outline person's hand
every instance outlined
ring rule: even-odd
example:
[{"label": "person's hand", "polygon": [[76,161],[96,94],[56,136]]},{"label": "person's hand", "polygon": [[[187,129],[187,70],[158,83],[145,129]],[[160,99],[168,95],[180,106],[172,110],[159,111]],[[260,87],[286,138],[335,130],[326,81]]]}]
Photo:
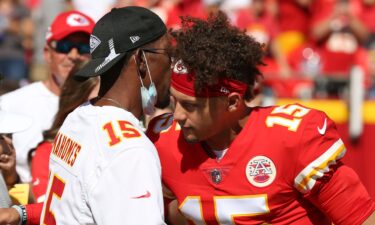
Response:
[{"label": "person's hand", "polygon": [[19,214],[16,209],[12,208],[0,208],[0,225],[18,225],[20,219]]},{"label": "person's hand", "polygon": [[1,136],[0,141],[0,169],[2,172],[5,181],[8,186],[12,186],[16,183],[18,182],[18,175],[16,171],[16,155],[15,150],[12,144],[12,142],[10,138],[5,136]]}]

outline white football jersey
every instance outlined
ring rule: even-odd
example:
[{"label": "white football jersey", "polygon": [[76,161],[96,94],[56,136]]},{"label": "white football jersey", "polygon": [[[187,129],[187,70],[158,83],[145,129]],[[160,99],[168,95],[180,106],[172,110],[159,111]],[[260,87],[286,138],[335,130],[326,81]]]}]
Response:
[{"label": "white football jersey", "polygon": [[163,203],[161,184],[161,165],[155,147],[145,135],[139,125],[139,121],[131,113],[117,107],[107,106],[100,107],[85,103],[69,115],[55,138],[50,158],[50,175],[46,201],[44,202],[41,223],[47,225],[51,224],[68,225],[82,224],[135,225],[157,225],[164,224]]}]

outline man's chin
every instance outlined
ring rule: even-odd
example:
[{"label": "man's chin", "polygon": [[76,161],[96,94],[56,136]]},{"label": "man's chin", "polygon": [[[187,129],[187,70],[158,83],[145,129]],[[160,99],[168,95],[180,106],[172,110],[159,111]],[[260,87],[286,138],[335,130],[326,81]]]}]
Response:
[{"label": "man's chin", "polygon": [[199,141],[197,138],[190,135],[185,135],[184,133],[184,138],[186,142],[191,143],[192,144],[200,142]]}]

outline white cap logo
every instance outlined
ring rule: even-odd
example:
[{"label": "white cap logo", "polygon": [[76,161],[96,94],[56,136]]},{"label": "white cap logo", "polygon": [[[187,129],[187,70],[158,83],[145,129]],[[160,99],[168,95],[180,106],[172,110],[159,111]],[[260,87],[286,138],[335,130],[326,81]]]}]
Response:
[{"label": "white cap logo", "polygon": [[99,38],[93,35],[91,35],[90,38],[90,53],[91,53],[99,46],[101,42]]},{"label": "white cap logo", "polygon": [[130,36],[130,39],[133,44],[141,39],[140,38],[139,36],[138,36]]},{"label": "white cap logo", "polygon": [[95,72],[96,73],[100,70],[106,65],[113,60],[118,56],[121,54],[116,53],[114,46],[114,42],[112,37],[108,42],[109,47],[110,51],[109,55],[108,55],[100,65],[96,67]]},{"label": "white cap logo", "polygon": [[78,26],[88,26],[90,24],[88,20],[86,20],[88,19],[79,14],[72,14],[67,17],[67,24],[73,27]]},{"label": "white cap logo", "polygon": [[276,169],[275,165],[272,160],[265,156],[254,156],[248,163],[246,167],[246,175],[248,180],[253,186],[258,187],[265,187],[269,185],[275,180],[276,176]]}]

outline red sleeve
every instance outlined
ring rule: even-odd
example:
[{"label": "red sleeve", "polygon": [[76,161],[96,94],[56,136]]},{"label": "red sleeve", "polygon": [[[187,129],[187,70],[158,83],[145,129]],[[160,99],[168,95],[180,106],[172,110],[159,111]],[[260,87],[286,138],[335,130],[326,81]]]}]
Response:
[{"label": "red sleeve", "polygon": [[340,138],[334,123],[325,113],[312,109],[306,116],[307,122],[300,125],[304,127],[301,141],[299,145],[299,154],[298,159],[295,164],[296,168],[295,172],[294,187],[298,190],[332,220],[335,225],[355,225],[360,224],[369,217],[375,209],[375,203],[371,198],[355,172],[341,162],[341,158],[344,157],[346,150],[344,144]]},{"label": "red sleeve", "polygon": [[316,181],[329,173],[330,166],[336,165],[339,160],[345,155],[346,149],[343,142],[340,138],[335,125],[333,121],[323,112],[311,109],[306,116],[306,117],[301,124],[303,127],[303,131],[301,134],[301,141],[298,146],[298,159],[295,164],[294,179],[294,185],[297,190],[304,194],[306,194],[314,188]]},{"label": "red sleeve", "polygon": [[49,170],[49,162],[50,154],[52,147],[52,143],[48,142],[44,142],[38,146],[34,155],[31,166],[32,180],[32,191],[34,195],[37,202],[43,202],[44,200],[44,195],[45,195],[48,184]]},{"label": "red sleeve", "polygon": [[27,214],[27,225],[39,225],[40,223],[41,216],[43,205],[43,203],[38,203],[34,204],[31,204],[25,205]]},{"label": "red sleeve", "polygon": [[324,213],[329,216],[335,225],[358,225],[363,223],[375,210],[375,203],[371,198],[355,172],[350,168],[341,164],[333,167],[331,171],[332,175],[329,180],[322,178],[316,188],[310,193],[306,197],[318,207]]}]

